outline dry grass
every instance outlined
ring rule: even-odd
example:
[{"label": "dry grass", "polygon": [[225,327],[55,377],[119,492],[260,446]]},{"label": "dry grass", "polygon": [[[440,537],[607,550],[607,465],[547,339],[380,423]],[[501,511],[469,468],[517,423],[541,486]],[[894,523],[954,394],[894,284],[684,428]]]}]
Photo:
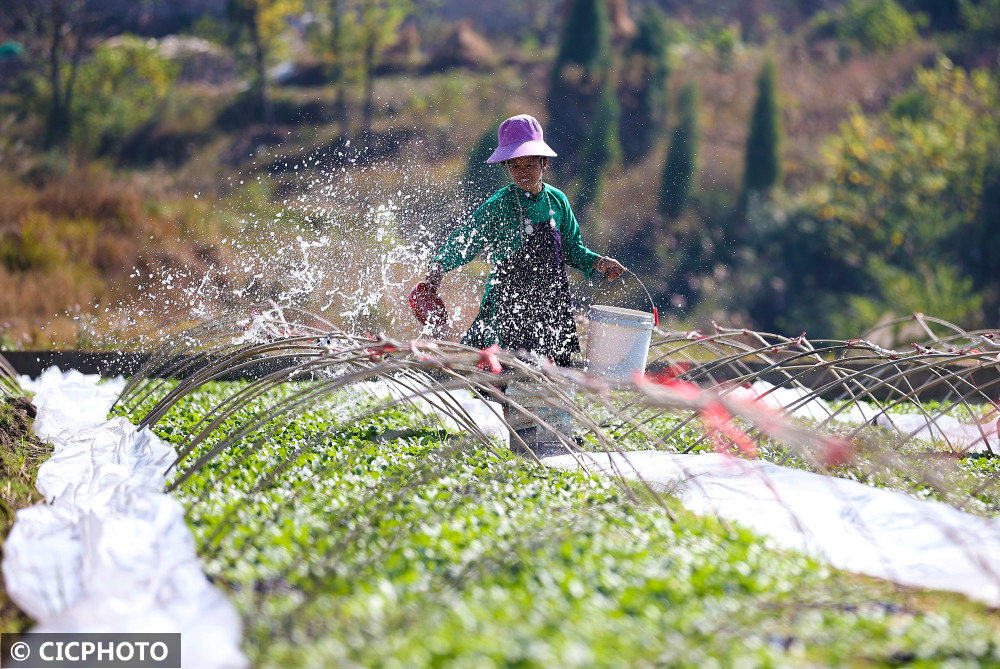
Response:
[{"label": "dry grass", "polygon": [[[0,172],[0,186],[5,194],[0,200],[0,286],[0,329],[7,344],[20,347],[73,346],[81,345],[80,315],[87,316],[129,290],[125,278],[137,267],[146,269],[168,263],[200,265],[200,261],[187,242],[180,241],[182,227],[192,227],[190,210],[160,205],[168,196],[161,184],[144,183],[95,164],[68,165],[64,174],[48,174],[24,179]],[[209,234],[218,229],[209,226]]]}]

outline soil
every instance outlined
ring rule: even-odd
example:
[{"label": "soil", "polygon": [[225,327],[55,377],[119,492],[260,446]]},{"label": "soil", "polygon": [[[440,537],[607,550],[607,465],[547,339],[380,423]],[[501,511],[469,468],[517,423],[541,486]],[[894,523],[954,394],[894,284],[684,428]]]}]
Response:
[{"label": "soil", "polygon": [[[31,429],[32,422],[37,415],[37,409],[29,399],[25,397],[18,398],[4,398],[3,402],[7,407],[0,407],[0,447],[5,451],[14,450],[17,445],[23,444],[30,449],[35,446],[44,452],[45,446],[34,434]],[[14,472],[3,472],[9,474]]]}]

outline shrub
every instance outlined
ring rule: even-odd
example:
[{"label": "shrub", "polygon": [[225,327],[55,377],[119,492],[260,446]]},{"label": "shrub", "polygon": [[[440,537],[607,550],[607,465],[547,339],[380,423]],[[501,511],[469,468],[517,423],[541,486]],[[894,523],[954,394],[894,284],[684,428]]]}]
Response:
[{"label": "shrub", "polygon": [[1000,0],[959,0],[959,10],[961,21],[967,32],[976,42],[985,43],[995,43],[1000,37]]},{"label": "shrub", "polygon": [[700,135],[698,117],[700,102],[697,82],[693,81],[687,84],[680,94],[678,105],[680,118],[674,131],[663,170],[658,208],[660,213],[669,218],[677,218],[687,207],[693,186]]},{"label": "shrub", "polygon": [[923,23],[923,18],[919,19],[907,12],[896,0],[848,0],[844,8],[844,15],[838,25],[837,35],[842,39],[858,43],[867,50],[876,51],[891,51],[912,41],[916,38],[918,26]]},{"label": "shrub", "polygon": [[497,145],[497,135],[499,124],[495,123],[483,133],[470,152],[464,178],[464,183],[468,209],[472,210],[480,204],[494,192],[508,183],[503,167],[499,165],[486,164],[487,160]]},{"label": "shrub", "polygon": [[[987,295],[1000,295],[1000,284],[992,264],[996,210],[988,200],[1000,192],[992,185],[1000,168],[1000,125],[993,114],[998,96],[996,81],[984,70],[969,74],[942,58],[934,69],[917,69],[915,86],[891,112],[869,117],[857,109],[824,151],[829,171],[829,182],[810,191],[795,214],[768,239],[768,273],[782,280],[789,309],[786,320],[832,335],[854,336],[871,325],[876,312],[927,311],[972,326],[981,318],[980,307],[997,308],[972,293],[973,288]],[[916,112],[913,101],[922,100]]]},{"label": "shrub", "polygon": [[638,32],[627,49],[619,92],[622,108],[619,138],[625,160],[630,162],[642,160],[650,151],[658,133],[662,128],[667,109],[667,86],[669,75],[668,40],[665,20],[661,11],[651,4],[645,10],[639,22]]},{"label": "shrub", "polygon": [[159,56],[156,50],[138,38],[124,37],[111,44],[99,47],[88,62],[82,64],[79,70],[71,140],[75,146],[89,154],[110,154],[118,151],[128,134],[150,121],[158,113],[158,105],[168,94],[177,75],[178,66]]},{"label": "shrub", "polygon": [[767,192],[779,183],[781,173],[781,143],[782,135],[781,112],[778,100],[776,66],[773,59],[767,58],[757,79],[757,98],[752,114],[746,148],[744,178],[744,188],[746,192]]}]

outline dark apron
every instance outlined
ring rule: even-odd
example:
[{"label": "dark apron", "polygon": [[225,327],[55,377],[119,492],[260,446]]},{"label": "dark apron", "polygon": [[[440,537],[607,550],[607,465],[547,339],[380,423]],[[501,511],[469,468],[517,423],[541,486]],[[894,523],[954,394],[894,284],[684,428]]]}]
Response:
[{"label": "dark apron", "polygon": [[546,223],[534,223],[534,231],[515,254],[498,264],[494,275],[491,295],[463,339],[463,343],[480,348],[496,343],[510,351],[522,350],[542,356],[561,366],[569,366],[572,354],[580,350],[572,308],[568,276],[563,260],[559,230]]}]

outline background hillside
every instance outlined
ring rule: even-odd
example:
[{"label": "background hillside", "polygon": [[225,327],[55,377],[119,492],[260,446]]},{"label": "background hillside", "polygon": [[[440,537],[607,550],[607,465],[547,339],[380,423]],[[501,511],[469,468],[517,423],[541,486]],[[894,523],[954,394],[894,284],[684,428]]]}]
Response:
[{"label": "background hillside", "polygon": [[[674,326],[704,328],[711,320],[812,336],[852,336],[891,316],[922,310],[972,328],[1000,323],[997,265],[1000,167],[996,105],[1000,5],[995,0],[938,2],[912,0],[661,2],[609,0],[502,0],[482,6],[442,0],[222,0],[138,3],[13,0],[0,21],[0,345],[110,345],[144,324],[179,321],[230,303],[266,298],[320,310],[354,330],[413,330],[403,298],[435,245],[503,176],[480,165],[499,120],[519,111],[538,115],[558,152],[549,180],[569,194],[592,247],[620,258],[641,276]],[[444,285],[460,325],[472,319],[482,266],[474,265]]]}]

